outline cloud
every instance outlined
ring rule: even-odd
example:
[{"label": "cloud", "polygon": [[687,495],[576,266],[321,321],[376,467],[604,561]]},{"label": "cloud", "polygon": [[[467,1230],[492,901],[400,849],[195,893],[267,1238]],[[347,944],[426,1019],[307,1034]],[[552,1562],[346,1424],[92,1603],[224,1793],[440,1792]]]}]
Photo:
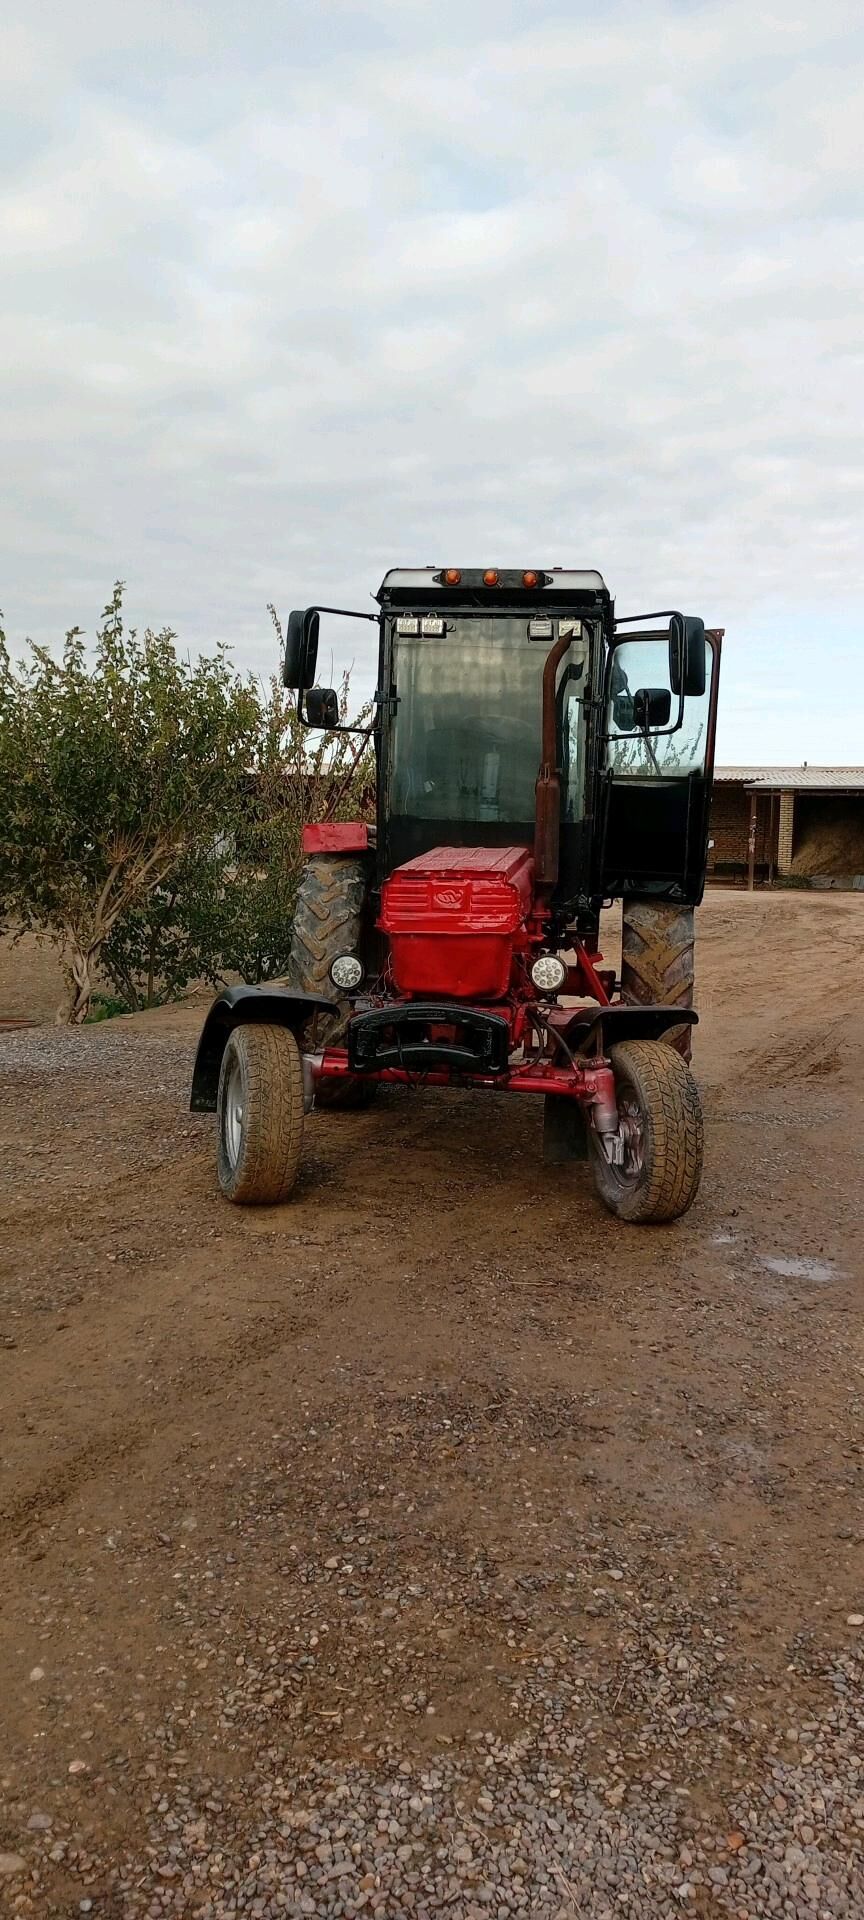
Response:
[{"label": "cloud", "polygon": [[[612,4],[604,10],[507,4],[327,4],[119,10],[100,0],[82,15],[53,3],[9,21],[1,85],[7,109],[0,233],[5,269],[0,351],[14,382],[3,455],[9,540],[1,594],[12,633],[54,637],[75,619],[90,624],[115,574],[125,576],[140,617],[173,622],[193,645],[224,637],[258,670],[273,659],[266,599],[364,604],[388,563],[426,561],[599,564],[625,607],[680,602],[729,627],[726,754],[739,755],[734,697],[756,635],[785,673],[807,674],[815,622],[860,622],[862,345],[861,75],[864,27],[842,0],[770,14],[742,5]],[[834,757],[796,734],[775,756]],[[831,695],[810,704],[810,725],[831,729]],[[862,668],[857,664],[843,706],[862,709]]]}]

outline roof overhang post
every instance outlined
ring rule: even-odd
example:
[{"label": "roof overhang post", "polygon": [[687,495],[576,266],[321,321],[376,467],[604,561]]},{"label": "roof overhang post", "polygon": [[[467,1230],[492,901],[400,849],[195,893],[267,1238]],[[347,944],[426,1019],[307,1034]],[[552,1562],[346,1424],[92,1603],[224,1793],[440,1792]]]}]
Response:
[{"label": "roof overhang post", "polygon": [[782,791],[780,795],[777,860],[779,874],[787,874],[791,873],[793,851],[795,791]]},{"label": "roof overhang post", "polygon": [[770,811],[768,857],[768,885],[773,886],[777,870],[777,854],[779,811],[779,795],[772,791],[770,798]]},{"label": "roof overhang post", "polygon": [[752,892],[755,887],[755,865],[757,832],[758,794],[754,788],[750,794],[750,815],[748,841],[748,890]]}]

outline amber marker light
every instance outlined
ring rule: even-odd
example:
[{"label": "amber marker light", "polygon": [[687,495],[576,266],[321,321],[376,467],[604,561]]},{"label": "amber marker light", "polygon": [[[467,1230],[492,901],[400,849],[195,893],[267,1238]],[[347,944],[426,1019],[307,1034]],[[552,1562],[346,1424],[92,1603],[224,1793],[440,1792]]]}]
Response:
[{"label": "amber marker light", "polygon": [[499,579],[499,574],[497,569],[491,568],[485,571],[483,575],[483,584],[489,587],[497,586]]},{"label": "amber marker light", "polygon": [[461,582],[462,575],[460,570],[456,568],[448,568],[444,574],[444,583],[449,586],[458,586]]},{"label": "amber marker light", "polygon": [[529,589],[533,589],[538,586],[540,576],[536,571],[530,570],[526,570],[522,576],[522,583],[524,588]]}]

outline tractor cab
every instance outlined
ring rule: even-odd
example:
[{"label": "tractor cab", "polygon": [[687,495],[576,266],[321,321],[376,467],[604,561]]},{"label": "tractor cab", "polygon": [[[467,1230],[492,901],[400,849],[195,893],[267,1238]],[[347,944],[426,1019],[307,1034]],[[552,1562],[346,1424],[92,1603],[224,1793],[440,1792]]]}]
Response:
[{"label": "tractor cab", "polygon": [[[266,1048],[308,1106],[342,1108],[366,1104],[382,1082],[543,1093],[547,1158],[588,1157],[602,1200],[624,1219],[671,1219],[686,1209],[695,1194],[701,1163],[701,1111],[688,1063],[693,1024],[693,912],[704,886],[721,634],[678,612],[621,618],[601,574],[591,569],[421,568],[388,570],[377,593],[377,614],[314,605],[289,615],[282,675],[308,728],[341,729],[338,695],[315,680],[322,618],[359,618],[377,626],[378,666],[371,724],[377,767],[376,822],[308,824],[302,836],[307,862],[297,897],[288,984],[264,989],[227,989],[210,1012],[196,1060],[192,1105],[219,1107],[220,1183],[232,1200],[282,1198],[294,1176],[276,1167],[281,1151],[274,1129],[255,1132],[250,1116]],[[605,964],[597,940],[601,905],[616,894],[625,901],[621,967]]]},{"label": "tractor cab", "polygon": [[556,671],[554,714],[560,785],[560,842],[567,878],[577,881],[584,865],[591,792],[588,726],[611,601],[599,573],[510,573],[430,570],[388,572],[378,594],[385,631],[382,746],[389,788],[379,824],[386,868],[443,844],[534,847],[535,797],[542,732],[544,670],[551,649],[566,638],[567,645]]},{"label": "tractor cab", "polygon": [[[550,895],[558,918],[588,927],[602,898],[638,892],[695,906],[703,893],[721,635],[678,613],[619,618],[601,573],[586,569],[426,569],[390,569],[378,590],[379,657],[374,726],[378,766],[377,837],[379,881],[405,861],[443,845],[534,847],[538,879]],[[299,713],[312,726],[339,720],[336,693],[314,686],[321,616],[345,610],[313,608],[290,616],[284,666],[285,683],[297,690]]]}]

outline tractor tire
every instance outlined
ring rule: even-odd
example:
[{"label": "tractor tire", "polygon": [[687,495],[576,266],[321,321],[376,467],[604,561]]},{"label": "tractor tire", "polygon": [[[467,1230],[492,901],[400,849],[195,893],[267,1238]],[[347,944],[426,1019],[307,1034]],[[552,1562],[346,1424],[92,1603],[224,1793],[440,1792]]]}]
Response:
[{"label": "tractor tire", "polygon": [[668,1222],[681,1216],[691,1206],[700,1184],[703,1154],[703,1119],[698,1090],[689,1068],[680,1055],[661,1040],[626,1041],[610,1049],[620,1121],[628,1130],[628,1144],[624,1164],[612,1165],[593,1126],[588,1129],[595,1185],[602,1201],[618,1218],[633,1223]]},{"label": "tractor tire", "polygon": [[218,1142],[217,1167],[220,1189],[225,1197],[236,1204],[271,1205],[285,1200],[296,1182],[302,1146],[304,1118],[303,1069],[295,1035],[284,1027],[262,1023],[239,1026],[230,1033],[222,1058],[217,1099]]},{"label": "tractor tire", "polygon": [[[630,1004],[692,1007],[694,995],[694,909],[665,903],[625,898],[623,907],[621,998]],[[685,1024],[672,1027],[663,1035],[664,1044],[672,1046],[689,1062],[692,1050],[692,1026]]]},{"label": "tractor tire", "polygon": [[[330,964],[340,953],[355,952],[360,945],[367,886],[366,867],[363,859],[323,854],[311,856],[306,863],[296,901],[288,968],[289,982],[302,991],[333,995],[329,972]],[[377,1083],[356,1079],[319,1085],[314,1104],[322,1110],[351,1110],[369,1105],[377,1093]],[[314,1032],[307,1036],[311,1044],[320,1045],[337,1030],[350,1009],[348,1002],[342,1003],[339,1016],[314,1015]]]}]

